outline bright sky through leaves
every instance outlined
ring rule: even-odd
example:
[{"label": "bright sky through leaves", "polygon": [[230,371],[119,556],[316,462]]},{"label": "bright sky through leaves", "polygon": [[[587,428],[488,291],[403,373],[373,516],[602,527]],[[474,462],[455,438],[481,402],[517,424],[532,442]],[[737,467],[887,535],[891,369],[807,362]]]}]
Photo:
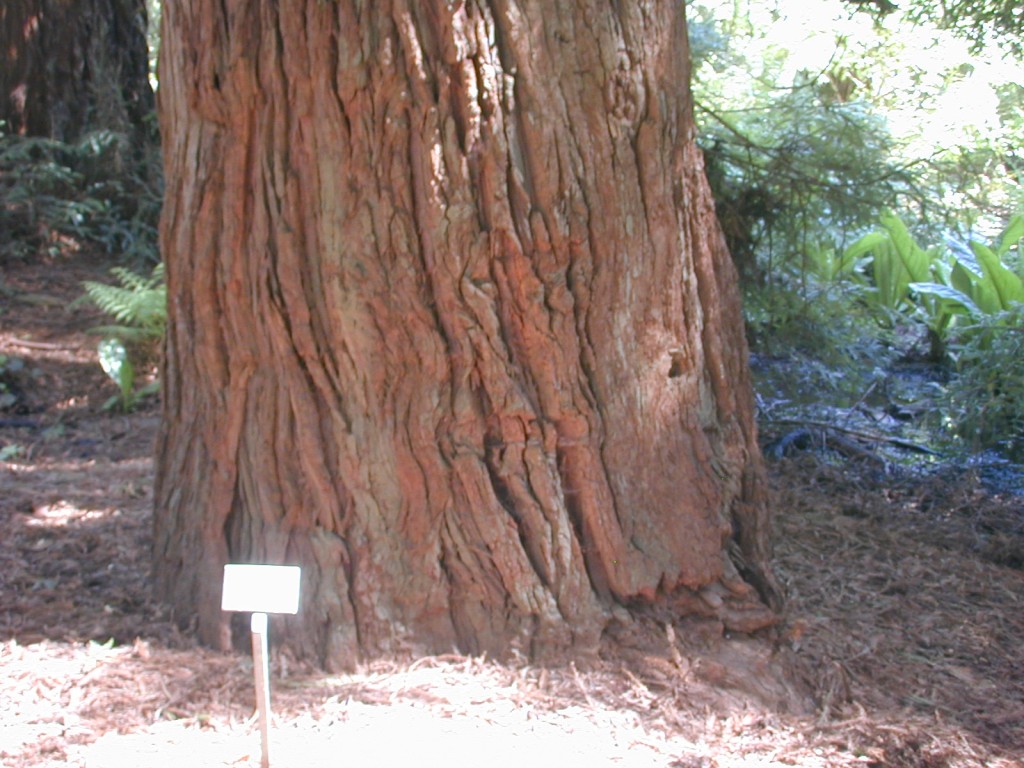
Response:
[{"label": "bright sky through leaves", "polygon": [[[763,38],[744,43],[744,54],[750,58],[786,54],[779,85],[791,83],[799,71],[820,72],[837,63],[864,69],[871,80],[870,90],[888,103],[888,119],[893,132],[901,138],[914,139],[918,148],[947,146],[964,140],[964,132],[971,127],[983,132],[998,130],[996,85],[1024,80],[1021,63],[1003,57],[996,47],[989,48],[990,56],[971,56],[968,43],[943,30],[900,24],[893,16],[880,35],[870,15],[850,12],[850,4],[837,0],[809,3],[798,0],[779,0],[776,19],[769,4],[751,3],[747,9],[752,27],[761,30]],[[734,2],[706,3],[720,19],[735,7]]]}]

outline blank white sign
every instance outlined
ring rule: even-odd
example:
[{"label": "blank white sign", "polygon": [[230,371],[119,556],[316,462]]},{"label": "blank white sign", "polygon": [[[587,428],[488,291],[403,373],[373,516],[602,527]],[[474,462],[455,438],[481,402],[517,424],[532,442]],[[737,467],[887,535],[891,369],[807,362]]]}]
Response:
[{"label": "blank white sign", "polygon": [[226,564],[224,568],[222,610],[227,611],[294,614],[298,612],[301,569],[296,566],[253,565],[245,564]]}]

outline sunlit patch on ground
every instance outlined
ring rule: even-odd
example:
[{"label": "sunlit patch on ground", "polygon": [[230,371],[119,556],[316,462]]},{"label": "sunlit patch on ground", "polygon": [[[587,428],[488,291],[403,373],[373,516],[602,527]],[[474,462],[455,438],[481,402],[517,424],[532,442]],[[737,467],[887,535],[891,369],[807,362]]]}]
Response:
[{"label": "sunlit patch on ground", "polygon": [[100,520],[111,516],[116,517],[120,513],[116,510],[95,510],[81,509],[75,505],[65,501],[59,501],[52,504],[43,505],[34,510],[33,516],[25,521],[26,527],[65,527],[71,524]]},{"label": "sunlit patch on ground", "polygon": [[[551,669],[493,664],[477,658],[428,658],[406,664],[378,664],[352,675],[323,678],[308,674],[282,679],[280,665],[275,676],[275,717],[271,743],[272,765],[299,768],[320,765],[478,765],[520,767],[532,765],[653,766],[753,766],[786,763],[807,766],[852,764],[841,747],[813,744],[799,723],[737,700],[729,707],[681,707],[615,665],[599,664],[583,672],[572,666]],[[43,643],[28,648],[9,642],[0,651],[5,683],[0,736],[0,755],[15,766],[71,765],[98,768],[185,766],[257,766],[260,754],[259,735],[252,717],[251,668],[245,659],[198,650],[174,651],[140,641],[129,647]]]}]

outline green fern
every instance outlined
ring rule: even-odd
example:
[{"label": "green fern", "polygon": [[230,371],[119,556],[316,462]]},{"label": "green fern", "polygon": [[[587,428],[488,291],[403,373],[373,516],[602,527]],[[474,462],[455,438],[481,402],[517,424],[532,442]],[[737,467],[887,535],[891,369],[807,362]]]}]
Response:
[{"label": "green fern", "polygon": [[11,135],[0,120],[0,260],[29,258],[38,254],[57,254],[70,247],[99,247],[122,263],[151,264],[158,260],[156,224],[161,200],[157,154],[150,146],[136,160],[128,161],[135,153],[127,136],[107,130],[89,132],[76,142],[67,143],[51,139]]},{"label": "green fern", "polygon": [[[116,406],[127,412],[135,408],[141,399],[160,390],[158,379],[136,391],[136,368],[130,356],[153,345],[155,341],[163,336],[167,319],[163,263],[156,266],[148,278],[122,267],[114,267],[111,272],[121,285],[113,285],[89,281],[84,283],[87,298],[103,311],[117,320],[119,324],[91,328],[88,332],[103,335],[104,339],[98,345],[98,356],[102,369],[119,388],[119,394],[109,399],[103,407],[108,410]],[[131,344],[131,351],[125,344]]]},{"label": "green fern", "polygon": [[84,283],[87,296],[97,307],[118,321],[117,325],[93,327],[90,332],[129,341],[144,341],[161,337],[165,331],[167,317],[166,304],[166,286],[164,282],[164,270],[162,262],[156,266],[149,278],[122,267],[112,268],[111,273],[121,285],[113,285],[89,281]]}]

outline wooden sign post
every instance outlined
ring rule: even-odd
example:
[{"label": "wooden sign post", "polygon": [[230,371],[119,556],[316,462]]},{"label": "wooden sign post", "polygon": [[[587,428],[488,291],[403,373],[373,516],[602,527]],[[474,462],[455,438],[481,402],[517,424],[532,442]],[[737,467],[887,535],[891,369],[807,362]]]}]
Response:
[{"label": "wooden sign post", "polygon": [[222,601],[222,611],[252,612],[251,627],[255,686],[261,737],[261,768],[269,768],[269,743],[270,703],[268,641],[268,613],[294,614],[298,612],[301,569],[295,566],[229,564],[224,566]]}]

